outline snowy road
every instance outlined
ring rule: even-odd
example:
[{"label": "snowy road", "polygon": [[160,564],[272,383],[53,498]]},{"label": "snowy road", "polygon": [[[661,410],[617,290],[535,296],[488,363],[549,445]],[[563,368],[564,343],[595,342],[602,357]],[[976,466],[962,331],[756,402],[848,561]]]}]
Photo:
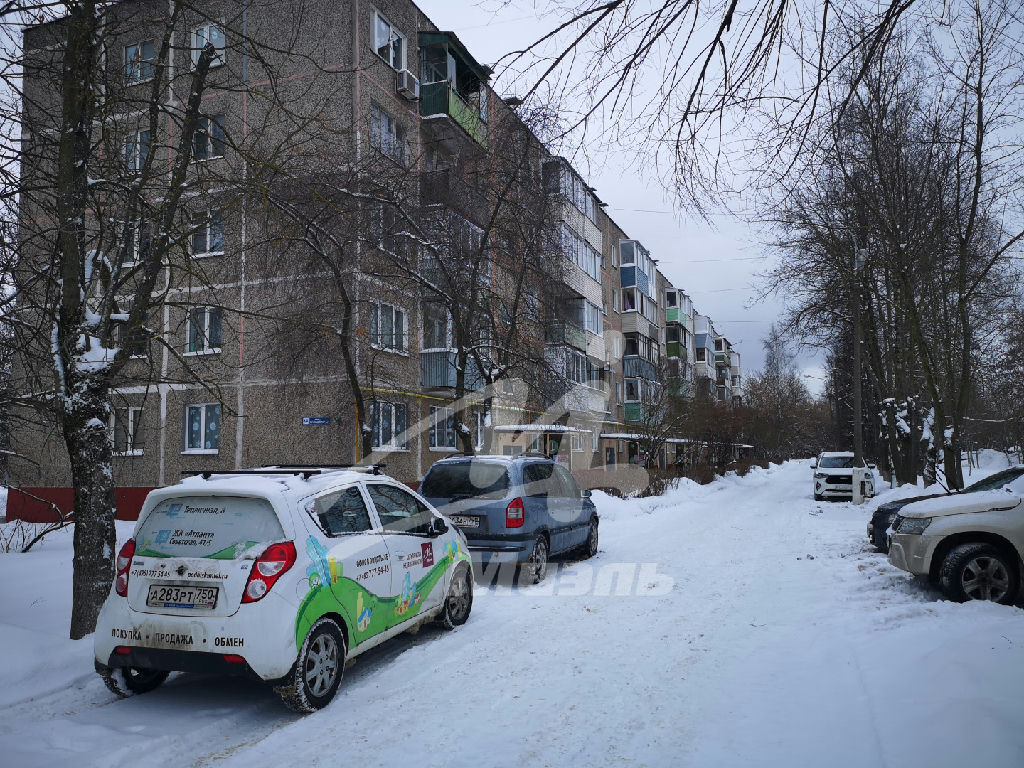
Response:
[{"label": "snowy road", "polygon": [[1024,766],[1024,611],[1007,606],[947,604],[868,549],[864,531],[869,509],[812,502],[808,464],[797,462],[704,486],[689,485],[664,498],[630,502],[601,498],[601,552],[588,563],[567,563],[543,585],[525,590],[479,590],[470,622],[453,634],[431,629],[398,639],[362,656],[347,672],[336,700],[323,711],[303,718],[287,713],[271,691],[255,683],[178,674],[152,694],[121,701],[114,698],[91,671],[91,641],[66,641],[68,542],[54,542],[36,555],[0,557],[0,636],[7,658],[0,679],[0,758],[5,765],[361,765],[448,765],[885,766]]}]

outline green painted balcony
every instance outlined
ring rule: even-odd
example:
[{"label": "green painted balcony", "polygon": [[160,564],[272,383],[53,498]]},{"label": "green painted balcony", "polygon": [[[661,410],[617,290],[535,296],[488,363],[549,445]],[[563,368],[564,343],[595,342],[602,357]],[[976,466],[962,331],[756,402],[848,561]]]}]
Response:
[{"label": "green painted balcony", "polygon": [[587,351],[587,346],[586,333],[580,328],[570,323],[554,323],[548,327],[546,335],[547,343],[552,344],[565,344],[583,352]]},{"label": "green painted balcony", "polygon": [[681,346],[680,342],[666,342],[666,353],[669,358],[677,358],[680,356],[680,352]]},{"label": "green painted balcony", "polygon": [[449,117],[467,133],[470,137],[484,148],[488,147],[488,126],[480,117],[476,109],[466,101],[453,89],[448,81],[422,84],[420,92],[420,113],[423,118],[445,115]]},{"label": "green painted balcony", "polygon": [[679,311],[678,307],[673,307],[671,308],[667,308],[666,313],[666,321],[669,323],[679,323]]}]

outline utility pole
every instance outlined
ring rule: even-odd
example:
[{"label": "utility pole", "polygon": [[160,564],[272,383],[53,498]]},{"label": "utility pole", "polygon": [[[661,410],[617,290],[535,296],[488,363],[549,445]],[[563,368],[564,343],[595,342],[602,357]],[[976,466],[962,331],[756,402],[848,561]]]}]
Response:
[{"label": "utility pole", "polygon": [[863,265],[862,251],[858,247],[854,236],[852,275],[850,298],[853,327],[852,396],[853,400],[853,439],[854,461],[856,467],[864,466],[862,419],[862,382],[861,359],[861,324],[860,291],[858,278],[860,270]]}]

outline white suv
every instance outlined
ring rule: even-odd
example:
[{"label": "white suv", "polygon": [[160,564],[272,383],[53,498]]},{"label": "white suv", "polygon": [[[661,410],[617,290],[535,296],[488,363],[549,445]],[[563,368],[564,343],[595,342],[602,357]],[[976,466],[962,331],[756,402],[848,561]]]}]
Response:
[{"label": "white suv", "polygon": [[852,499],[854,482],[863,483],[863,497],[868,498],[874,496],[874,477],[872,471],[873,465],[856,467],[853,452],[822,452],[811,466],[815,469],[814,480],[814,501],[836,498]]},{"label": "white suv", "polygon": [[451,629],[466,622],[472,606],[472,572],[464,536],[421,497],[375,470],[275,469],[204,475],[149,493],[132,536],[118,553],[114,586],[102,609],[95,634],[95,666],[109,687],[120,696],[149,691],[161,684],[171,670],[249,675],[271,683],[289,706],[304,713],[324,707],[335,695],[347,660],[393,636],[434,619]]}]

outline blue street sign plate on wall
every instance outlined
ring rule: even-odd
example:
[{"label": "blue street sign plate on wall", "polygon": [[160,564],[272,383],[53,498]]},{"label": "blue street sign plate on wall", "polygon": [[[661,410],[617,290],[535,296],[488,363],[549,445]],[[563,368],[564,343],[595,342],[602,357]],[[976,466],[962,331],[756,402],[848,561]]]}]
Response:
[{"label": "blue street sign plate on wall", "polygon": [[330,425],[330,417],[320,416],[307,416],[302,418],[302,424],[305,426],[311,426]]}]

